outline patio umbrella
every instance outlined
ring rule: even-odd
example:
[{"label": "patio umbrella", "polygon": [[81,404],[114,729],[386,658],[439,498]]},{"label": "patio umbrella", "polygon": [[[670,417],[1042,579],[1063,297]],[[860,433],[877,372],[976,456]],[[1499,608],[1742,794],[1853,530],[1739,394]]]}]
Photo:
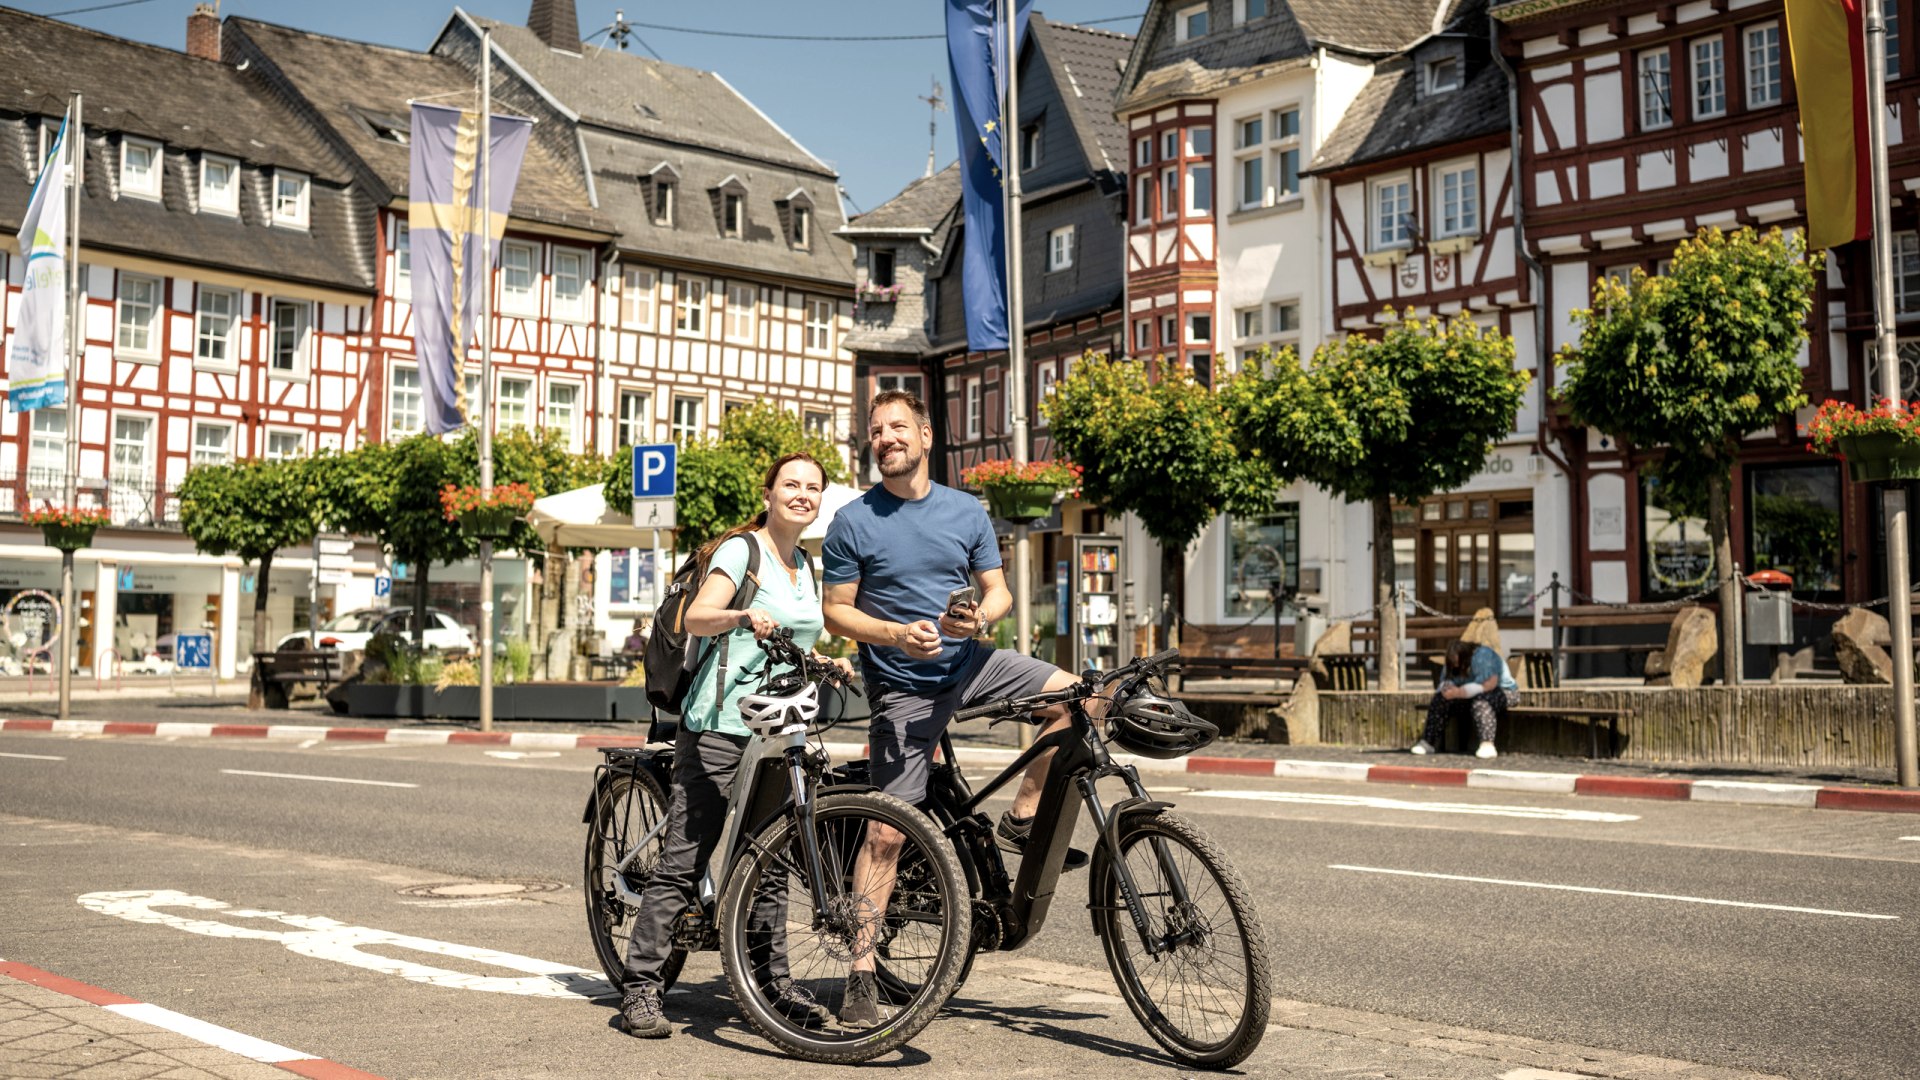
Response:
[{"label": "patio umbrella", "polygon": [[550,544],[565,547],[608,548],[652,547],[653,530],[634,528],[629,514],[609,507],[605,503],[600,485],[592,485],[537,499],[527,519],[540,536]]}]

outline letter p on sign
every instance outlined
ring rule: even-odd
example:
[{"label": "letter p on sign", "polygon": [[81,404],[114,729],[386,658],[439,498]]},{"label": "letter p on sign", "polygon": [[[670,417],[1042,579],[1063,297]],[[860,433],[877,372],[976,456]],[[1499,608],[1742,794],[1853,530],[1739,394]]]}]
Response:
[{"label": "letter p on sign", "polygon": [[633,446],[633,495],[634,499],[671,498],[676,495],[677,464],[675,443]]}]

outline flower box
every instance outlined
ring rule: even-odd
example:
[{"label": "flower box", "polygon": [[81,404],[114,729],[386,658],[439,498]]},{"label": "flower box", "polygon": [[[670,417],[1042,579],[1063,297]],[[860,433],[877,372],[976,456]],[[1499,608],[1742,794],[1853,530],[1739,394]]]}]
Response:
[{"label": "flower box", "polygon": [[1808,428],[1808,450],[1842,458],[1847,462],[1850,479],[1857,483],[1920,479],[1920,413],[1915,402],[1898,403],[1883,398],[1870,410],[1863,410],[1845,401],[1830,400],[1822,404]]},{"label": "flower box", "polygon": [[108,513],[105,509],[92,508],[43,507],[29,511],[22,517],[27,524],[41,527],[46,545],[64,552],[73,552],[89,547],[96,531],[108,522]]},{"label": "flower box", "polygon": [[1047,460],[1024,463],[995,458],[962,471],[962,482],[983,492],[995,516],[1016,524],[1029,523],[1049,516],[1056,492],[1078,493],[1082,474],[1080,467],[1067,462]]},{"label": "flower box", "polygon": [[1869,432],[1837,437],[1835,441],[1840,454],[1847,462],[1850,479],[1857,482],[1912,480],[1920,479],[1920,443],[1903,434],[1887,432]]},{"label": "flower box", "polygon": [[457,519],[463,533],[479,538],[502,539],[509,535],[520,515],[511,507],[485,506],[471,509],[458,514]]},{"label": "flower box", "polygon": [[1032,482],[994,485],[984,489],[993,515],[1016,524],[1029,523],[1049,516],[1057,489],[1051,484]]},{"label": "flower box", "polygon": [[489,539],[501,539],[510,535],[516,522],[532,508],[535,496],[527,484],[505,484],[486,489],[474,486],[457,487],[451,484],[442,489],[441,501],[445,518],[458,523],[465,535]]}]

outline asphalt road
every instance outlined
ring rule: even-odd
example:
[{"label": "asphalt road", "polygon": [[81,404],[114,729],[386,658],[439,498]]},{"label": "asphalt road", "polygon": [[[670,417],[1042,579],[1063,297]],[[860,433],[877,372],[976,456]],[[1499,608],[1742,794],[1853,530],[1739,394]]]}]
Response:
[{"label": "asphalt road", "polygon": [[[1920,821],[1912,816],[1226,777],[1148,776],[1227,848],[1254,891],[1272,944],[1276,997],[1482,1031],[1802,1077],[1920,1076],[1920,979],[1913,974],[1920,955]],[[288,922],[227,912],[201,922],[272,928],[249,936],[177,925],[196,915],[96,893],[166,890],[261,910],[500,950],[567,968],[594,968],[580,908],[581,811],[597,754],[444,747],[0,735],[0,954],[390,1076],[577,1075],[594,1070],[743,1075],[793,1071],[731,1017],[715,957],[696,957],[670,1007],[696,1037],[644,1050],[608,1032],[611,1010],[566,999],[480,991],[460,995],[374,975],[379,962],[306,955],[275,943]],[[898,1062],[938,1065],[936,1075],[1169,1075],[1116,998],[1072,882],[1037,943],[973,978],[955,1005]],[[1379,1073],[1392,1059],[1338,1060],[1356,1051],[1289,1027],[1275,1030],[1246,1070],[1251,1075],[1504,1075],[1497,1069],[1438,1070],[1430,1060]],[[465,879],[538,879],[556,887],[512,902],[417,896],[419,886]],[[390,966],[418,953],[390,943],[362,950]],[[481,976],[487,965],[441,955],[435,965]]]}]

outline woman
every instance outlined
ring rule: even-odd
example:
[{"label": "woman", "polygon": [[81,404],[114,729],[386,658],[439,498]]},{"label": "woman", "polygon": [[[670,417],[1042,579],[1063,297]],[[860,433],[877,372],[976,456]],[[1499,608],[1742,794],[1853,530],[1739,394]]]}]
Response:
[{"label": "woman", "polygon": [[[685,614],[688,633],[702,639],[703,658],[686,700],[675,748],[673,785],[669,795],[664,850],[643,894],[630,939],[622,1014],[630,1035],[659,1039],[673,1034],[661,1008],[661,970],[671,947],[671,924],[695,899],[697,886],[722,832],[732,779],[751,735],[739,719],[738,700],[764,683],[770,658],[754,644],[783,626],[791,629],[795,645],[810,650],[822,631],[821,599],[809,560],[799,546],[800,533],[819,515],[825,483],[824,470],[812,456],[802,453],[781,457],[767,472],[762,487],[766,508],[754,521],[730,529],[698,551],[703,581]],[[776,1006],[798,1021],[825,1022],[832,1014],[786,976],[781,958],[771,987]],[[743,610],[730,609],[746,570],[751,545],[759,545],[758,590]]]},{"label": "woman", "polygon": [[1444,678],[1430,702],[1422,738],[1410,749],[1414,755],[1432,754],[1442,740],[1444,726],[1450,714],[1463,709],[1471,715],[1479,735],[1478,758],[1491,759],[1497,755],[1494,743],[1498,722],[1519,700],[1517,686],[1504,661],[1494,649],[1463,640],[1452,643],[1446,655]]}]

